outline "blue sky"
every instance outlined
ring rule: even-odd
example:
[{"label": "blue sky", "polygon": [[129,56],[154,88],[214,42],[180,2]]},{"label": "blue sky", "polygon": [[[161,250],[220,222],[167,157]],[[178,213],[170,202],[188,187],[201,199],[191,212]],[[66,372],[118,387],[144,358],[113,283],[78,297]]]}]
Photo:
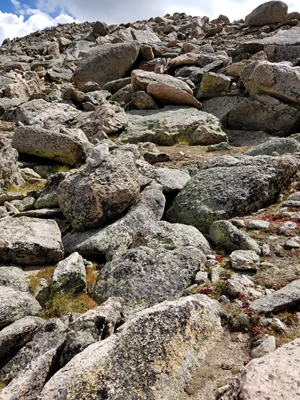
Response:
[{"label": "blue sky", "polygon": [[[147,19],[158,16],[163,16],[167,13],[173,14],[175,12],[185,12],[189,15],[198,16],[207,16],[211,19],[216,18],[221,14],[227,15],[231,21],[243,18],[264,1],[258,0],[167,0],[153,0],[145,2],[138,0],[43,0],[0,0],[0,45],[5,38],[10,37],[10,38],[23,36],[40,29],[60,23],[91,21],[104,21],[109,24],[125,22],[132,22],[142,19]],[[294,11],[300,12],[300,5],[299,0],[291,0],[286,2],[289,8],[289,12]]]}]

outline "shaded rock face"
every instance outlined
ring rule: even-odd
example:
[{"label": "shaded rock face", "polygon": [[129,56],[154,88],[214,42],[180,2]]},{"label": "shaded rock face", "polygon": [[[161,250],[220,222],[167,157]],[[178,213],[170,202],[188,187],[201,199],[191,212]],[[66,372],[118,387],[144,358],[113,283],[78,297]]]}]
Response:
[{"label": "shaded rock face", "polygon": [[101,86],[110,81],[119,79],[125,77],[128,73],[137,59],[139,52],[139,45],[134,42],[130,43],[109,44],[104,44],[103,46],[94,48],[89,52],[78,66],[73,76],[74,82],[79,89],[85,92],[85,83],[92,81],[97,83]]},{"label": "shaded rock face", "polygon": [[288,8],[286,3],[279,1],[270,1],[260,5],[256,8],[249,14],[245,18],[245,25],[252,26],[260,26],[277,23],[284,22],[287,18],[287,10]]},{"label": "shaded rock face", "polygon": [[[76,172],[68,176],[58,187],[57,191],[59,204],[65,216],[74,228],[79,231],[82,231],[102,225],[106,222],[119,215],[133,204],[139,193],[139,185],[137,173],[132,153],[128,152],[115,151],[95,169],[88,165]],[[69,201],[71,196],[73,200],[71,204]]]},{"label": "shaded rock face", "polygon": [[[289,156],[280,158],[266,157],[257,157],[250,159],[246,158],[240,160],[229,157],[229,163],[232,162],[232,166],[226,165],[226,159],[217,159],[207,163],[201,171],[191,179],[183,189],[177,196],[167,213],[167,217],[170,222],[175,222],[189,224],[194,226],[202,232],[207,232],[214,221],[224,219],[228,219],[232,217],[249,213],[254,211],[277,200],[277,197],[281,188],[288,179],[294,175],[298,168],[298,163],[297,159]],[[222,166],[222,161],[225,161]]]},{"label": "shaded rock face", "polygon": [[297,393],[299,384],[299,378],[297,372],[299,362],[300,340],[298,339],[283,346],[265,357],[253,360],[248,364],[242,372],[233,382],[225,395],[221,397],[221,400],[234,400],[242,393],[244,400],[256,399],[261,400],[268,398],[276,399],[285,398],[292,398]]},{"label": "shaded rock face", "polygon": [[125,299],[125,311],[130,311],[140,308],[146,308],[151,306],[158,302],[175,299],[182,296],[184,290],[191,282],[195,276],[201,265],[206,259],[203,253],[198,249],[189,246],[170,251],[163,249],[152,249],[145,247],[140,247],[135,249],[131,249],[117,255],[101,270],[95,289],[95,293],[100,303],[110,297],[115,297],[119,296]]},{"label": "shaded rock face", "polygon": [[217,303],[203,295],[196,295],[175,301],[160,304],[139,313],[119,329],[118,333],[101,342],[91,345],[80,354],[76,356],[47,383],[39,396],[39,400],[69,399],[85,396],[95,399],[102,392],[107,399],[129,398],[154,399],[176,398],[181,393],[191,377],[191,373],[198,364],[199,354],[209,348],[222,332],[218,311]]}]

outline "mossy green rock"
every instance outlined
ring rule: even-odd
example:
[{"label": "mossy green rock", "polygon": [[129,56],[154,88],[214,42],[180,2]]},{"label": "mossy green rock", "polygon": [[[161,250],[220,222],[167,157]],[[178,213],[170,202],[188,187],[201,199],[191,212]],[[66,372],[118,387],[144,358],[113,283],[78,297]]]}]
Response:
[{"label": "mossy green rock", "polygon": [[264,156],[235,158],[227,156],[217,158],[204,164],[203,168],[187,184],[177,196],[167,213],[167,219],[171,222],[175,222],[192,225],[204,233],[208,231],[213,222],[251,213],[276,201],[282,186],[296,173],[299,166],[298,158],[291,156],[276,157]]}]

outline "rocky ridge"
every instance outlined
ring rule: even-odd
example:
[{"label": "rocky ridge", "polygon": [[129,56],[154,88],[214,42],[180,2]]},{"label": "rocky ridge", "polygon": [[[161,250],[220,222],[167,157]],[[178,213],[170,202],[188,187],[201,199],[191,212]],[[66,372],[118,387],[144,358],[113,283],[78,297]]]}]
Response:
[{"label": "rocky ridge", "polygon": [[186,400],[299,398],[297,368],[300,331],[299,249],[300,239],[300,13],[288,13],[288,6],[280,1],[270,1],[259,6],[243,20],[230,22],[223,14],[214,20],[178,13],[136,22],[109,26],[103,22],[61,25],[11,40],[5,40],[0,49],[0,400],[99,399],[179,399]]}]

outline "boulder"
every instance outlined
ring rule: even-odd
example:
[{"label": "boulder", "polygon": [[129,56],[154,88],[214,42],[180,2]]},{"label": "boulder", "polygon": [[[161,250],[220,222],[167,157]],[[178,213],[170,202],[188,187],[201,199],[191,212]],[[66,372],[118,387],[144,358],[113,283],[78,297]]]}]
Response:
[{"label": "boulder", "polygon": [[113,218],[118,216],[132,205],[138,196],[140,187],[139,184],[134,155],[129,152],[114,150],[98,167],[94,168],[88,164],[71,174],[60,183],[57,192],[60,207],[66,218],[75,230],[82,231],[102,225]]},{"label": "boulder", "polygon": [[219,400],[235,400],[242,392],[243,400],[253,400],[251,399],[263,400],[269,398],[273,400],[286,399],[296,399],[298,395],[299,378],[297,372],[299,363],[300,347],[300,339],[296,339],[290,343],[284,345],[273,352],[263,357],[252,360],[234,380],[225,394]]},{"label": "boulder", "polygon": [[205,99],[216,97],[229,90],[231,83],[231,79],[227,76],[223,74],[211,72],[207,72],[203,77],[201,81],[199,89],[196,97],[200,100]]},{"label": "boulder", "polygon": [[300,143],[296,140],[292,138],[271,138],[271,139],[250,149],[245,152],[245,154],[250,156],[263,155],[271,155],[275,152],[281,155],[289,153],[295,153],[300,152]]},{"label": "boulder", "polygon": [[300,124],[299,112],[297,108],[289,104],[286,104],[271,96],[267,95],[256,95],[252,97],[245,98],[229,111],[228,116],[228,127],[235,130],[255,131],[259,131],[261,130],[273,136],[286,136],[292,133],[298,132]]},{"label": "boulder", "polygon": [[82,256],[89,256],[94,255],[105,256],[108,260],[111,255],[119,251],[127,249],[131,244],[134,236],[141,226],[155,221],[159,221],[163,216],[165,204],[165,199],[160,185],[153,183],[147,187],[138,197],[135,203],[124,217],[113,223],[103,228],[87,231],[83,233],[77,231],[70,237],[64,241],[65,251],[69,254],[77,250]]},{"label": "boulder", "polygon": [[218,119],[212,115],[190,107],[168,106],[160,110],[141,110],[128,112],[129,122],[125,131],[120,135],[120,139],[129,143],[148,142],[152,142],[158,145],[162,145],[167,146],[172,145],[183,140],[187,142],[191,145],[206,145],[219,143],[227,140],[226,134],[222,131],[222,127]]},{"label": "boulder", "polygon": [[224,129],[228,137],[228,140],[231,146],[255,146],[260,144],[270,139],[271,137],[266,132],[262,131],[237,130],[225,129]]},{"label": "boulder", "polygon": [[125,312],[131,313],[141,308],[146,308],[163,301],[169,300],[173,300],[182,296],[186,287],[190,285],[201,265],[207,259],[201,250],[191,247],[183,247],[173,250],[147,248],[142,246],[137,248],[130,249],[116,254],[111,261],[106,264],[101,270],[94,290],[97,301],[102,302],[111,297],[120,297],[124,298],[125,304]]},{"label": "boulder", "polygon": [[19,170],[17,165],[18,157],[18,152],[12,147],[11,143],[11,139],[5,137],[1,137],[0,140],[0,187],[4,187],[7,188],[12,185],[18,188],[25,183]]},{"label": "boulder", "polygon": [[85,83],[92,81],[96,82],[101,86],[110,81],[126,77],[126,76],[130,71],[138,57],[140,46],[137,42],[123,42],[125,43],[107,44],[91,49],[77,67],[73,76],[73,80],[75,84],[80,90],[85,91]]},{"label": "boulder", "polygon": [[131,98],[132,104],[134,104],[137,108],[141,110],[150,109],[158,109],[158,107],[152,97],[147,93],[143,91],[138,91],[131,94]]},{"label": "boulder", "polygon": [[45,322],[42,318],[36,317],[27,316],[20,319],[7,326],[0,331],[0,360],[1,358],[0,366],[2,366],[3,361],[9,357],[12,353],[14,355],[25,343],[31,340],[34,335],[35,335]]},{"label": "boulder", "polygon": [[1,286],[0,295],[0,329],[4,328],[9,325],[16,321],[21,319],[27,316],[36,316],[43,310],[39,304],[29,293],[21,292],[5,286]]},{"label": "boulder", "polygon": [[192,246],[201,250],[205,253],[209,253],[211,250],[209,243],[205,237],[195,228],[193,226],[181,224],[171,224],[165,221],[159,221],[145,224],[137,231],[133,239],[133,243],[130,247],[135,247],[144,246],[155,249],[162,249],[173,250],[181,247]]},{"label": "boulder", "polygon": [[41,265],[59,261],[63,258],[64,251],[61,239],[61,234],[57,224],[54,220],[47,220],[25,217],[23,216],[16,219],[14,218],[0,220],[0,260],[3,262],[10,262],[22,265]]},{"label": "boulder", "polygon": [[61,124],[66,123],[76,118],[81,112],[76,109],[68,104],[58,103],[49,103],[42,99],[37,100],[32,100],[19,106],[16,111],[16,121],[19,121],[26,125],[37,125],[42,128],[49,129],[57,128],[56,127]]},{"label": "boulder", "polygon": [[116,105],[114,105],[107,103],[109,104],[103,104],[97,107],[90,117],[93,132],[96,132],[100,130],[104,131],[107,134],[112,134],[124,129],[128,123],[128,117],[125,112],[123,108]]},{"label": "boulder", "polygon": [[283,22],[287,19],[287,12],[288,8],[287,4],[281,1],[270,1],[260,5],[256,8],[249,14],[245,18],[245,26],[261,26]]},{"label": "boulder", "polygon": [[255,301],[251,303],[251,308],[256,311],[260,313],[265,313],[276,312],[287,308],[292,306],[300,301],[300,280],[295,280],[284,287],[270,294],[266,295]]},{"label": "boulder", "polygon": [[70,69],[64,68],[60,68],[56,66],[47,71],[46,78],[47,79],[54,82],[61,83],[67,82],[71,82],[73,74],[72,70]]},{"label": "boulder", "polygon": [[[74,130],[64,130],[62,132],[27,126],[21,126],[15,131],[13,138],[12,145],[18,152],[45,158],[71,166],[77,165],[85,161],[86,152],[91,146],[87,139],[82,131]],[[37,137],[39,138],[37,143]]]},{"label": "boulder", "polygon": [[85,291],[86,287],[86,273],[85,264],[82,256],[75,252],[65,259],[59,262],[55,268],[52,275],[50,285],[50,289],[51,293],[62,292],[69,292],[73,293]]},{"label": "boulder", "polygon": [[242,81],[250,96],[261,94],[269,95],[279,99],[280,100],[289,103],[299,105],[300,103],[300,67],[293,67],[286,63],[273,63],[266,61],[256,61],[244,67],[240,76]]},{"label": "boulder", "polygon": [[6,266],[0,266],[0,286],[6,286],[14,289],[18,291],[27,292],[28,292],[28,285],[26,281],[26,276],[22,269],[19,267],[12,265]]},{"label": "boulder", "polygon": [[[0,371],[0,380],[3,382],[9,382],[25,370],[25,368],[50,350],[54,352],[56,360],[59,358],[65,344],[66,338],[66,330],[67,326],[60,320],[56,318],[52,318],[43,325],[30,341],[27,342],[18,353],[14,355]],[[48,367],[48,373],[52,369],[51,363]]]},{"label": "boulder", "polygon": [[239,103],[243,101],[244,97],[240,95],[236,96],[224,96],[218,97],[214,96],[214,97],[207,100],[202,100],[202,111],[212,114],[219,119],[221,123],[225,126],[227,126],[228,119],[228,115],[230,111],[235,109],[239,104]]},{"label": "boulder", "polygon": [[119,329],[117,334],[111,336],[104,341],[93,344],[72,359],[69,363],[47,382],[38,400],[64,400],[76,397],[81,398],[90,398],[102,396],[110,400],[115,400],[119,398],[139,398],[147,399],[162,398],[175,398],[184,393],[184,388],[191,379],[191,374],[199,364],[200,355],[206,352],[215,342],[222,332],[218,311],[219,307],[218,303],[204,295],[195,295],[171,302],[166,302],[141,312],[137,314]]},{"label": "boulder", "polygon": [[248,250],[253,251],[257,254],[260,254],[260,249],[256,241],[244,232],[240,230],[228,221],[224,220],[219,220],[214,222],[211,226],[209,230],[210,238],[213,243],[217,248],[230,252],[237,250]]},{"label": "boulder", "polygon": [[264,337],[255,342],[255,344],[250,353],[252,358],[257,358],[265,356],[267,354],[276,350],[276,340],[274,336],[270,336],[266,335]]},{"label": "boulder", "polygon": [[108,25],[104,22],[97,21],[94,26],[93,29],[93,33],[96,37],[99,36],[104,36],[108,34],[109,33],[109,29]]},{"label": "boulder", "polygon": [[260,264],[260,258],[258,254],[254,251],[252,250],[234,250],[230,255],[230,260],[232,268],[238,270],[257,270]]},{"label": "boulder", "polygon": [[202,232],[207,232],[214,221],[227,219],[248,214],[277,201],[280,190],[287,181],[294,175],[298,168],[299,162],[297,157],[285,155],[281,157],[259,156],[253,157],[245,156],[240,159],[228,156],[219,157],[205,163],[202,168],[186,185],[176,197],[172,205],[167,212],[167,219],[171,222],[185,223],[194,226]]}]

